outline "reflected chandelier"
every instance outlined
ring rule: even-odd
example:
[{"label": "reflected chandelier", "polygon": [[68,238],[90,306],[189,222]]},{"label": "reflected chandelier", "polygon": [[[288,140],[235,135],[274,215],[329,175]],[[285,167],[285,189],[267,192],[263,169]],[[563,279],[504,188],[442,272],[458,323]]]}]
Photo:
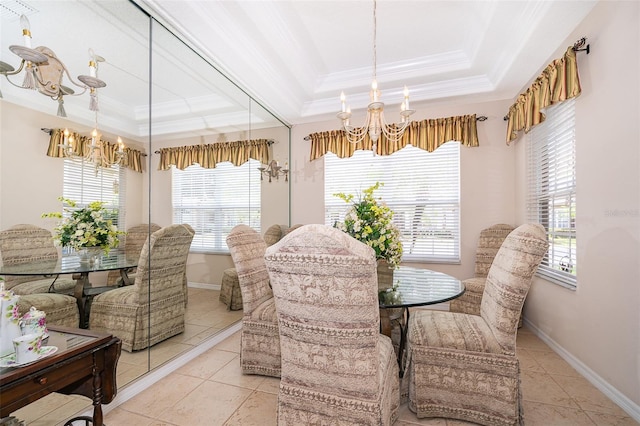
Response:
[{"label": "reflected chandelier", "polygon": [[401,105],[401,124],[387,124],[384,115],[384,103],[380,101],[380,92],[378,88],[376,77],[377,45],[376,37],[377,31],[376,0],[374,0],[373,5],[373,80],[371,85],[370,98],[370,102],[367,109],[367,114],[365,122],[362,127],[357,127],[351,126],[349,121],[352,114],[349,106],[346,105],[346,98],[343,91],[340,96],[341,104],[341,111],[337,116],[342,122],[343,129],[346,133],[348,141],[355,144],[361,142],[368,133],[375,149],[375,145],[382,133],[384,134],[387,139],[393,142],[397,142],[402,136],[409,123],[409,117],[416,111],[409,109],[409,93],[406,85],[403,92],[404,99]]},{"label": "reflected chandelier", "polygon": [[[0,61],[0,74],[4,75],[12,85],[20,88],[36,90],[42,94],[58,101],[58,107],[57,116],[66,117],[66,113],[64,109],[64,96],[79,96],[90,90],[90,110],[98,111],[97,89],[105,87],[106,83],[97,77],[98,63],[105,59],[97,55],[90,48],[89,75],[78,75],[79,82],[74,81],[65,65],[55,54],[52,50],[44,46],[31,48],[31,36],[29,20],[25,15],[21,15],[20,20],[23,30],[24,46],[16,45],[8,46],[11,51],[22,59],[19,67],[16,71],[10,64]],[[19,85],[10,80],[9,76],[19,74],[23,70],[25,71],[23,83]],[[82,89],[81,93],[76,93],[73,89],[62,84],[64,75],[72,84]]]},{"label": "reflected chandelier", "polygon": [[96,113],[95,126],[91,133],[90,144],[85,144],[80,141],[75,140],[74,134],[70,134],[69,129],[64,129],[63,136],[63,143],[58,145],[62,150],[64,156],[70,158],[90,162],[95,164],[97,174],[100,166],[107,168],[116,165],[125,165],[125,146],[121,137],[117,137],[116,147],[101,139],[101,135],[98,131],[97,112]]}]

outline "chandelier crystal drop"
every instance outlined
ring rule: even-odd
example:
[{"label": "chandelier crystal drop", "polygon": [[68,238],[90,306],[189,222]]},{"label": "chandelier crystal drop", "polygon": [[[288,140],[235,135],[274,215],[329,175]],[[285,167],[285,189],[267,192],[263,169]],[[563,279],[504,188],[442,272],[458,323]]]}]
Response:
[{"label": "chandelier crystal drop", "polygon": [[386,138],[392,142],[397,142],[402,136],[410,122],[409,118],[415,111],[410,109],[409,104],[409,92],[407,87],[405,86],[403,91],[404,99],[401,105],[401,123],[397,124],[388,124],[385,119],[384,112],[384,104],[380,99],[380,93],[377,82],[377,27],[376,0],[373,1],[373,77],[370,94],[370,102],[367,109],[367,114],[363,127],[355,127],[350,124],[350,119],[352,115],[350,107],[346,103],[346,97],[343,91],[340,96],[341,110],[336,116],[342,121],[342,126],[349,142],[355,144],[363,141],[366,135],[368,134],[373,144],[373,149],[375,152],[375,146],[381,134],[384,134]]},{"label": "chandelier crystal drop", "polygon": [[[98,62],[104,62],[104,58],[97,55],[90,48],[89,75],[78,75],[78,82],[72,78],[68,69],[52,50],[44,46],[32,47],[32,40],[30,23],[26,15],[21,15],[20,19],[23,37],[23,45],[13,45],[9,46],[10,51],[22,59],[17,70],[10,64],[0,61],[0,75],[4,75],[11,85],[20,88],[34,90],[58,102],[57,116],[66,117],[64,106],[64,96],[79,96],[89,90],[90,96],[89,108],[93,111],[98,111],[97,94],[97,89],[105,87],[106,83],[97,77]],[[71,84],[82,89],[78,94],[70,87],[63,85],[63,79],[65,75]],[[24,69],[24,76],[21,84],[17,84],[10,79],[11,76],[20,74]]]}]

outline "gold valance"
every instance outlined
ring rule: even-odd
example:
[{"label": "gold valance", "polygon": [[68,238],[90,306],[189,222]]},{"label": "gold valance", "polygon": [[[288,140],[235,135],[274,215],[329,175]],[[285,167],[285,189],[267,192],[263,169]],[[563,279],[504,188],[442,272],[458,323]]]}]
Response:
[{"label": "gold valance", "polygon": [[[61,158],[65,157],[63,145],[64,141],[64,129],[52,129],[50,133],[50,140],[46,155],[52,157],[56,157]],[[73,154],[79,156],[84,156],[88,155],[91,148],[91,136],[83,136],[77,133],[70,133],[69,138]],[[121,167],[125,167],[137,172],[142,173],[143,169],[141,156],[144,155],[138,150],[126,147],[124,149],[124,157],[120,164]],[[108,167],[108,164],[114,164],[117,157],[118,145],[102,140],[101,141],[104,145],[104,153],[105,159],[103,164],[100,158],[101,164],[97,164],[102,167]]]},{"label": "gold valance", "polygon": [[[471,147],[479,146],[476,123],[476,114],[471,115],[459,116],[445,118],[429,119],[411,122],[398,142],[393,142],[389,140],[382,134],[376,145],[376,155],[389,155],[409,145],[431,152],[448,141],[458,141],[463,145]],[[332,152],[341,158],[351,157],[356,150],[372,150],[372,142],[367,134],[362,142],[355,144],[350,143],[347,139],[346,133],[342,129],[309,134],[311,142],[311,161],[321,157],[328,152]]]},{"label": "gold valance", "polygon": [[164,148],[160,149],[160,162],[158,170],[169,170],[172,165],[182,170],[197,163],[204,168],[215,168],[218,162],[230,162],[236,166],[240,166],[252,158],[265,164],[269,162],[269,154],[268,149],[271,142],[266,139],[256,139],[254,140],[248,140],[198,145]]},{"label": "gold valance", "polygon": [[518,132],[523,129],[526,134],[536,125],[544,121],[545,116],[542,110],[551,105],[578,96],[581,92],[576,56],[573,46],[568,48],[564,56],[548,65],[542,73],[526,91],[518,96],[517,101],[509,108],[506,140],[508,144],[518,137]]}]

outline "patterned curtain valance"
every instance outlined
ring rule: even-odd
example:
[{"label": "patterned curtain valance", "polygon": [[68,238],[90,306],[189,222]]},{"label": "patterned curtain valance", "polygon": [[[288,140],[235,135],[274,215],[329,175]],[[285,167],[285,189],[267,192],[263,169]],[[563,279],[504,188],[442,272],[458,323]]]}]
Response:
[{"label": "patterned curtain valance", "polygon": [[259,161],[264,164],[269,163],[269,153],[268,149],[271,142],[266,139],[256,139],[254,140],[248,140],[228,142],[221,142],[210,144],[164,148],[160,149],[160,162],[158,170],[169,170],[172,165],[182,170],[197,163],[204,168],[215,168],[218,162],[230,162],[236,166],[240,166],[252,158]]},{"label": "patterned curtain valance", "polygon": [[[124,151],[124,157],[119,166],[128,168],[136,172],[143,173],[142,152],[125,146]],[[65,157],[63,148],[61,146],[64,142],[64,129],[52,129],[50,133],[50,140],[46,155],[52,157],[56,157],[61,158]],[[77,133],[71,133],[72,138],[71,145],[74,155],[80,156],[84,156],[89,153],[91,144],[91,137],[87,136],[83,136]],[[105,144],[105,148],[104,152],[107,162],[114,163],[117,155],[118,145],[102,140],[100,141]],[[101,158],[101,164],[97,164],[102,167],[108,167],[108,164],[102,164]]]},{"label": "patterned curtain valance", "polygon": [[[375,148],[377,155],[389,155],[409,145],[431,152],[448,141],[460,141],[464,146],[474,147],[479,146],[477,134],[476,115],[470,115],[432,119],[411,122],[405,131],[401,139],[395,143],[390,141],[382,134]],[[359,144],[352,144],[347,139],[346,133],[342,129],[309,134],[311,142],[311,150],[310,161],[318,159],[328,152],[332,152],[341,158],[351,157],[356,150],[372,150],[372,143],[368,135]]]},{"label": "patterned curtain valance", "polygon": [[519,95],[515,103],[509,108],[506,140],[508,144],[518,137],[518,132],[522,130],[527,133],[536,125],[544,121],[545,116],[542,110],[551,105],[578,96],[581,92],[575,48],[570,46],[563,57],[555,60],[547,66],[543,72],[525,92]]}]

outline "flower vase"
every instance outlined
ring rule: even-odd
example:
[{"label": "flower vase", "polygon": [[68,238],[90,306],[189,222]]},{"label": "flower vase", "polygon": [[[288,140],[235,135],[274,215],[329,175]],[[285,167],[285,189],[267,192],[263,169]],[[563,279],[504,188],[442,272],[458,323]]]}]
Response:
[{"label": "flower vase", "polygon": [[85,247],[78,250],[78,254],[80,261],[81,265],[88,265],[93,266],[97,262],[101,255],[104,250],[100,247]]},{"label": "flower vase", "polygon": [[392,287],[393,283],[393,270],[385,259],[378,259],[377,264],[378,290],[380,292],[388,289]]}]

